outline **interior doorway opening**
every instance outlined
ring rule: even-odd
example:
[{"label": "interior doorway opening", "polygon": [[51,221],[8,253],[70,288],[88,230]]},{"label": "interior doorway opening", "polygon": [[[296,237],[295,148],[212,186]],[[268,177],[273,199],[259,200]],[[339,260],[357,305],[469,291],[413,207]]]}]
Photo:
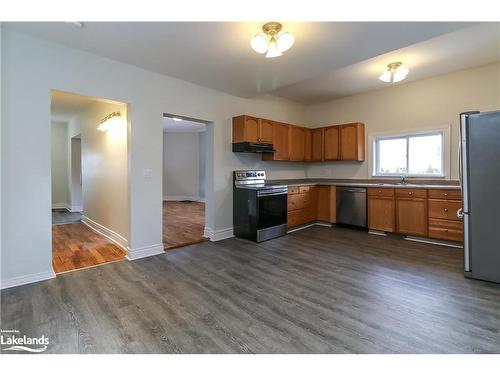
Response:
[{"label": "interior doorway opening", "polygon": [[208,122],[164,113],[162,121],[163,139],[162,165],[163,183],[162,189],[163,197],[162,203],[163,225],[163,242],[165,250],[177,248],[210,240],[205,236],[206,216],[207,184],[208,179],[207,172],[207,162],[209,153]]},{"label": "interior doorway opening", "polygon": [[[128,197],[127,108],[126,104],[93,97],[53,90],[51,94],[51,174],[52,206],[52,266],[56,274],[125,259],[129,222]],[[107,128],[103,132],[102,123]],[[110,115],[109,120],[103,121]]]}]

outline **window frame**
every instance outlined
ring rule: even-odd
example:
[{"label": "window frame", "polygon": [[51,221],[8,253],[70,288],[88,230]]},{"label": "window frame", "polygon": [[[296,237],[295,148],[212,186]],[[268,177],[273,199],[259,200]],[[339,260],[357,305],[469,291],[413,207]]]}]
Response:
[{"label": "window frame", "polygon": [[[424,178],[446,178],[447,174],[446,167],[446,145],[447,129],[436,129],[432,130],[428,130],[400,133],[388,135],[373,135],[373,140],[372,144],[373,150],[373,168],[372,175],[375,177],[399,177]],[[379,171],[380,163],[379,157],[380,153],[380,149],[379,145],[381,140],[402,139],[406,139],[406,164],[407,172],[409,169],[409,142],[410,138],[416,138],[426,136],[432,136],[435,135],[441,135],[441,174],[431,174],[427,173],[421,174],[414,174],[406,172],[402,173],[382,173]]]}]

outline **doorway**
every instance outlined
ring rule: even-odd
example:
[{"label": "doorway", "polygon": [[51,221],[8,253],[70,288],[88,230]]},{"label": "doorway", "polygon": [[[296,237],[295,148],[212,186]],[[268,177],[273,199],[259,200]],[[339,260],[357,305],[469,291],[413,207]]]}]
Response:
[{"label": "doorway", "polygon": [[[102,99],[58,91],[51,91],[51,170],[52,192],[52,265],[56,274],[125,259],[128,233],[128,200],[127,109],[125,104]],[[107,128],[104,132],[98,129],[103,119],[111,113],[120,114],[109,118],[114,120],[106,123]]]},{"label": "doorway", "polygon": [[163,135],[163,185],[162,189],[163,193],[162,211],[163,215],[163,242],[165,250],[168,250],[206,241],[209,239],[204,235],[206,218],[206,206],[207,174],[206,161],[208,157],[208,149],[207,122],[199,120],[184,118],[174,115],[164,114],[162,121]]}]

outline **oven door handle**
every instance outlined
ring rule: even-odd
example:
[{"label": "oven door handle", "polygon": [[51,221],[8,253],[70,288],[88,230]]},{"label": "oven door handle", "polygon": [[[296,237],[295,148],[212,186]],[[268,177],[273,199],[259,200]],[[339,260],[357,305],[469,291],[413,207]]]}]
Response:
[{"label": "oven door handle", "polygon": [[287,195],[288,191],[286,190],[271,190],[269,191],[258,191],[258,196],[260,197],[267,196],[286,195]]}]

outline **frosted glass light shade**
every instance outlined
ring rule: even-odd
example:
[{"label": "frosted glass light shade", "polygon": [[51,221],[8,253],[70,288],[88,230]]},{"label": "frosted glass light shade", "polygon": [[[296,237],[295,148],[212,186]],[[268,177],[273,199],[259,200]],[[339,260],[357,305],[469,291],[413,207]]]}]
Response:
[{"label": "frosted glass light shade", "polygon": [[252,49],[256,52],[260,54],[263,54],[267,52],[268,48],[268,44],[267,37],[261,34],[257,34],[252,38],[250,42]]},{"label": "frosted glass light shade", "polygon": [[393,78],[393,82],[398,82],[406,78],[407,75],[409,71],[407,68],[400,66],[394,72]]},{"label": "frosted glass light shade", "polygon": [[279,51],[284,52],[290,49],[294,43],[294,39],[293,35],[287,32],[285,32],[278,36],[277,42],[277,46],[279,50]]},{"label": "frosted glass light shade", "polygon": [[392,74],[391,71],[387,70],[386,69],[379,77],[379,79],[384,82],[388,82],[387,83],[391,82],[391,78]]},{"label": "frosted glass light shade", "polygon": [[282,53],[278,48],[278,46],[275,39],[271,39],[273,40],[269,41],[268,46],[267,53],[265,57],[268,58],[272,58],[277,57],[282,55]]}]

